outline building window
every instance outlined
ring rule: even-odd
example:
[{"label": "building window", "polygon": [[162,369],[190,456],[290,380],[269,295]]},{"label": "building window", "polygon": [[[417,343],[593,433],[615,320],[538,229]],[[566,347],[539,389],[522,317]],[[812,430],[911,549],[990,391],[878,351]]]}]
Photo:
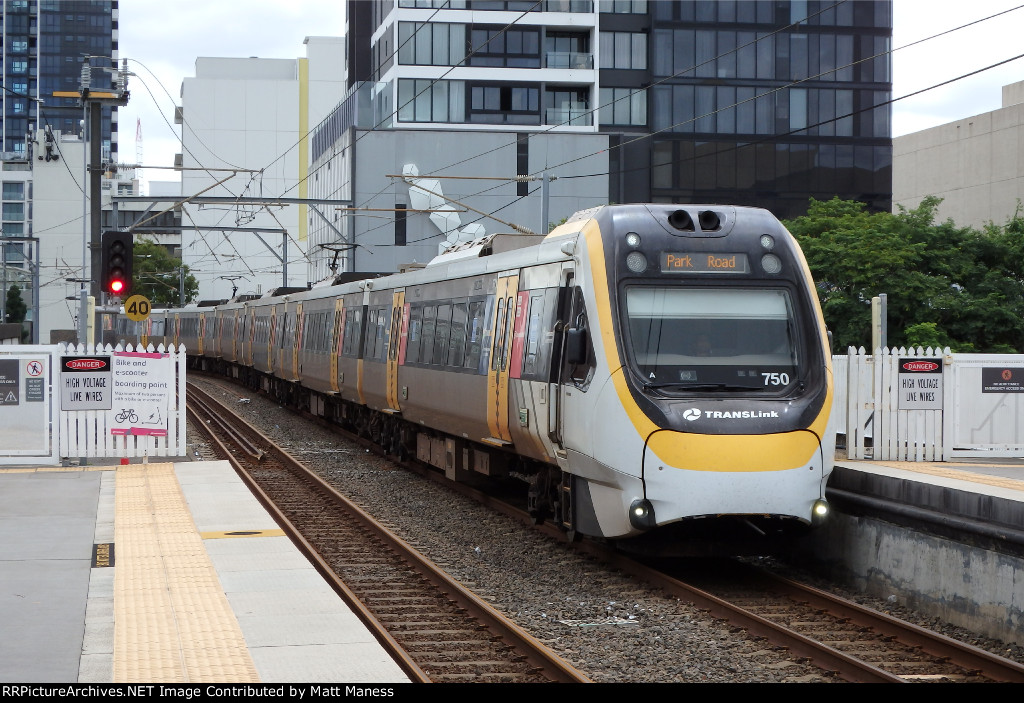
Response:
[{"label": "building window", "polygon": [[471,85],[470,93],[469,121],[473,123],[498,124],[540,124],[539,87],[507,85]]},{"label": "building window", "polygon": [[642,126],[647,125],[647,93],[644,89],[634,90],[627,88],[601,88],[600,93],[600,110],[599,117],[601,125],[619,125]]},{"label": "building window", "polygon": [[405,65],[437,65],[452,66],[461,64],[466,57],[466,24],[399,22],[399,63]]},{"label": "building window", "polygon": [[398,87],[398,117],[401,122],[427,122],[460,123],[465,121],[465,90],[464,83],[460,81],[433,81],[429,79],[400,79]]},{"label": "building window", "polygon": [[2,196],[3,200],[24,200],[25,186],[24,182],[3,182],[2,187]]},{"label": "building window", "polygon": [[486,67],[507,67],[540,68],[540,29],[506,29],[502,27],[476,26],[472,27],[467,65]]},{"label": "building window", "polygon": [[600,32],[600,69],[630,69],[647,70],[647,35],[643,33],[611,32]]},{"label": "building window", "polygon": [[593,58],[589,46],[589,34],[576,32],[548,32],[545,38],[545,67],[553,68],[593,69]]},{"label": "building window", "polygon": [[589,126],[592,122],[589,101],[589,88],[552,87],[545,90],[545,124],[556,125]]},{"label": "building window", "polygon": [[648,8],[648,4],[647,0],[599,0],[599,12],[609,14],[647,14]]}]

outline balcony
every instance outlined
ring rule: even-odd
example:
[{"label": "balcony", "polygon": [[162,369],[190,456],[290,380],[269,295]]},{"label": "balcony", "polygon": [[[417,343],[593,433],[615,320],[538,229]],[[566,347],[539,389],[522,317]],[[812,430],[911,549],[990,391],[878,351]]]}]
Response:
[{"label": "balcony", "polygon": [[550,51],[545,53],[545,68],[568,69],[576,69],[589,70],[594,68],[594,61],[592,53]]},{"label": "balcony", "polygon": [[556,108],[545,108],[545,125],[551,125],[576,126],[592,126],[592,114],[588,106],[579,104],[568,107]]}]

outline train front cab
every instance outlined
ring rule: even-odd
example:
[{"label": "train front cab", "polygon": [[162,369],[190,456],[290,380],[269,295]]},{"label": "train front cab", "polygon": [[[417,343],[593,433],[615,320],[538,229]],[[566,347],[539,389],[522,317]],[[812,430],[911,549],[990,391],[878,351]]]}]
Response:
[{"label": "train front cab", "polygon": [[[732,207],[615,206],[601,209],[588,222],[569,222],[554,233],[580,227],[580,303],[570,314],[558,416],[573,482],[574,519],[582,532],[610,537],[635,536],[652,528],[679,523],[696,534],[737,529],[740,539],[798,529],[814,522],[815,511],[824,507],[825,483],[832,466],[834,447],[827,427],[831,402],[831,372],[823,322],[804,259],[787,231],[767,211]],[[705,343],[710,336],[712,357],[696,347]],[[591,351],[578,348],[582,338]]]}]

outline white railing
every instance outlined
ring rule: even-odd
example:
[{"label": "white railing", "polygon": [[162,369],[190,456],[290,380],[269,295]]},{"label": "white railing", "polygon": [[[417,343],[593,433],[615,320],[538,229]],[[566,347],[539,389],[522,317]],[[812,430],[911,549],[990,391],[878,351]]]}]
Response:
[{"label": "white railing", "polygon": [[880,349],[872,353],[850,347],[847,355],[833,356],[835,387],[833,407],[837,431],[845,434],[848,458],[855,459],[918,461],[948,461],[955,457],[1002,456],[1024,457],[1024,355],[952,354],[949,349],[916,348]]}]

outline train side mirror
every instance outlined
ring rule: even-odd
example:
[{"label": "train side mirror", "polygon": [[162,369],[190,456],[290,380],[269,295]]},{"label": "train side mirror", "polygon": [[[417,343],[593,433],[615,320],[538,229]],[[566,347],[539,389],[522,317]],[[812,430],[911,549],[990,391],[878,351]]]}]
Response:
[{"label": "train side mirror", "polygon": [[566,359],[569,364],[574,366],[583,365],[587,362],[588,355],[587,340],[587,331],[585,327],[569,328],[566,333]]}]

